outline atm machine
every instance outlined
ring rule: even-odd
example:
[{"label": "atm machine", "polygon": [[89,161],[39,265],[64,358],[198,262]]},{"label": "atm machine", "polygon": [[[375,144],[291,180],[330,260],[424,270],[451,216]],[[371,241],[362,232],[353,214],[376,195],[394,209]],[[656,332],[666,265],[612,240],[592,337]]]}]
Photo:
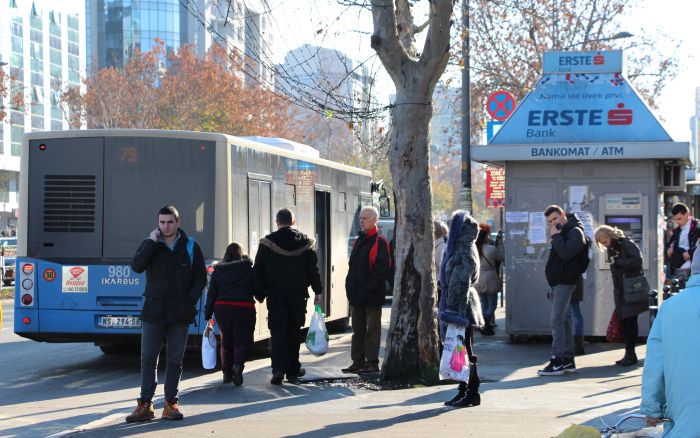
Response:
[{"label": "atm machine", "polygon": [[[599,206],[599,223],[608,225],[620,229],[624,234],[635,242],[639,248],[642,256],[642,268],[652,289],[658,289],[659,274],[657,275],[659,267],[654,263],[650,263],[650,259],[659,260],[661,250],[654,245],[650,246],[651,239],[649,235],[651,229],[649,225],[651,222],[648,196],[640,193],[625,193],[623,194],[609,194],[601,195]],[[596,284],[600,290],[594,293],[599,301],[605,295],[611,293],[608,289],[613,286],[604,277],[608,278],[611,260],[601,251],[598,258],[598,276]],[[638,319],[640,335],[645,335],[651,327],[647,312]]]},{"label": "atm machine", "polygon": [[[648,230],[644,227],[649,223],[648,214],[648,196],[638,193],[636,194],[609,194],[603,195],[600,204],[598,223],[615,227],[623,231],[625,235],[633,240],[638,246],[642,255],[643,261],[643,270],[649,270],[649,241]],[[599,269],[609,269],[610,261],[608,257],[598,257],[599,261],[598,266]]]}]

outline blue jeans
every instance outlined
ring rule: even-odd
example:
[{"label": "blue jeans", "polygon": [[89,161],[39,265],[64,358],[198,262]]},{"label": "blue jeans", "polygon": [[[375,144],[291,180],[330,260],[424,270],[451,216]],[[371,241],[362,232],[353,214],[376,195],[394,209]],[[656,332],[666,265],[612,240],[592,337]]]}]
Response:
[{"label": "blue jeans", "polygon": [[581,310],[580,301],[573,301],[569,304],[571,305],[571,310],[574,328],[574,336],[583,336],[584,319]]},{"label": "blue jeans", "polygon": [[487,326],[492,325],[494,314],[497,307],[498,301],[498,293],[492,294],[479,294],[484,321],[485,321]]},{"label": "blue jeans", "polygon": [[571,296],[576,286],[562,284],[551,287],[551,291],[550,298],[552,303],[551,314],[552,346],[552,356],[563,358],[564,357],[574,357],[574,344],[570,304],[571,300]]}]

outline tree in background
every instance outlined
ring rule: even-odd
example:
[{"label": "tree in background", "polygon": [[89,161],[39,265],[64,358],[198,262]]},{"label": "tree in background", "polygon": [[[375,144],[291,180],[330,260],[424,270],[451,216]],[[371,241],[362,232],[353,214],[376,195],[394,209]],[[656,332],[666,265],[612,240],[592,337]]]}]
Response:
[{"label": "tree in background", "polygon": [[[19,111],[24,111],[24,91],[22,87],[22,83],[16,79],[13,75],[7,74],[3,66],[0,66],[0,123],[6,121],[10,110]],[[5,105],[6,99],[9,95],[9,105]]]},{"label": "tree in background", "polygon": [[[653,38],[648,34],[636,35],[622,41],[620,32],[623,16],[641,5],[641,0],[504,0],[500,1],[482,0],[470,0],[470,63],[472,67],[472,110],[476,115],[472,120],[473,129],[482,130],[485,125],[485,100],[491,92],[502,89],[510,91],[520,103],[541,76],[543,53],[549,50],[609,50],[617,47],[625,50],[626,76],[651,107],[655,107],[655,101],[665,85],[676,76],[678,59],[663,55],[656,42],[669,39],[655,31]],[[457,60],[461,60],[461,51],[454,51]]]},{"label": "tree in background", "polygon": [[203,59],[198,58],[190,46],[184,46],[176,53],[170,53],[163,59],[162,44],[147,52],[137,52],[129,58],[123,69],[109,68],[98,70],[84,82],[85,92],[76,87],[66,90],[62,95],[62,103],[68,110],[70,126],[79,127],[86,123],[88,128],[141,128],[219,132],[239,136],[251,135],[283,137],[300,142],[302,129],[294,120],[294,106],[270,90],[245,86],[241,66],[234,56],[227,56],[223,48],[214,45]]}]

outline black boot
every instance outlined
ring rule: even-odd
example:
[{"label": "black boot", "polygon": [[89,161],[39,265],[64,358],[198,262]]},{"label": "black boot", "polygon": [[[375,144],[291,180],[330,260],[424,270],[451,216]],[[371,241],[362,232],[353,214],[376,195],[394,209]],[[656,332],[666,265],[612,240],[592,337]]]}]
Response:
[{"label": "black boot", "polygon": [[465,382],[460,382],[458,386],[458,392],[453,398],[448,401],[444,402],[445,407],[446,406],[453,406],[454,403],[459,400],[463,398],[466,393],[467,385]]},{"label": "black boot", "polygon": [[583,342],[583,336],[575,336],[575,349],[574,351],[576,356],[582,355],[586,354],[585,353]]},{"label": "black boot", "polygon": [[626,346],[625,353],[624,357],[620,360],[616,361],[616,364],[622,366],[628,366],[637,365],[638,361],[635,350],[633,346],[632,347]]},{"label": "black boot", "polygon": [[470,356],[470,361],[469,380],[466,386],[466,392],[464,396],[450,405],[458,408],[467,407],[471,407],[480,405],[481,400],[479,392],[480,383],[480,379],[478,375],[477,364],[477,356]]},{"label": "black boot", "polygon": [[242,364],[234,364],[232,370],[233,377],[232,378],[234,385],[238,386],[242,385],[243,381],[243,374],[244,365]]},{"label": "black boot", "polygon": [[224,368],[223,370],[222,368],[223,378],[223,383],[225,384],[233,382],[233,377],[231,369]]}]

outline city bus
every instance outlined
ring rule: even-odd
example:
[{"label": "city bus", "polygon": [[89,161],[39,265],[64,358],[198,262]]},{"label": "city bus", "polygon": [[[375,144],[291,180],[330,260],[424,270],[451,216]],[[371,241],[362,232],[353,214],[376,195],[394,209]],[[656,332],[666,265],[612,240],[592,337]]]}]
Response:
[{"label": "city bus", "polygon": [[[139,342],[140,318],[146,275],[134,273],[129,264],[138,246],[157,225],[157,210],[170,203],[179,210],[182,229],[200,244],[210,273],[230,242],[239,242],[254,260],[260,239],[275,229],[275,211],[286,206],[295,212],[298,229],[316,239],[319,268],[324,288],[321,306],[331,326],[347,327],[350,311],[343,285],[348,269],[348,239],[357,234],[359,208],[373,203],[371,176],[367,171],[319,158],[302,145],[280,139],[244,138],[214,133],[150,130],[77,130],[29,133],[24,136],[21,153],[20,202],[16,266],[15,334],[34,340],[48,342],[93,342],[106,353],[117,353]],[[199,311],[189,329],[190,340],[196,343],[205,327],[204,314],[205,290],[197,305]],[[257,304],[256,341],[269,338],[266,304]],[[309,300],[307,318],[312,314],[313,300]]]}]

